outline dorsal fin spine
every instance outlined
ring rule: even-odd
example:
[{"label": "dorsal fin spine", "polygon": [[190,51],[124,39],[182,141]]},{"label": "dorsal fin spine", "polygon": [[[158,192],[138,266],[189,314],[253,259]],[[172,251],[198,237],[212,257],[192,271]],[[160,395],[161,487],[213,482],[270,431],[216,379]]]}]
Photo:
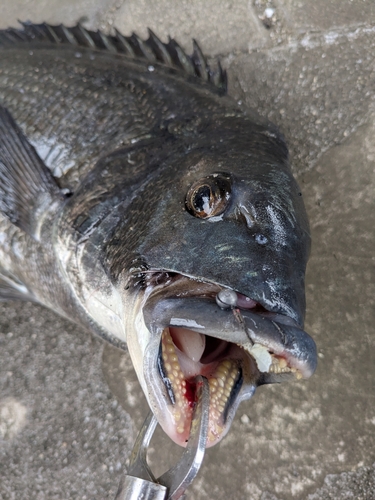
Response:
[{"label": "dorsal fin spine", "polygon": [[83,28],[81,24],[76,24],[78,25],[71,29],[73,30],[74,28],[74,33],[75,37],[78,41],[79,45],[83,45],[89,48],[95,49],[96,48],[94,40],[92,38],[88,32],[88,31]]},{"label": "dorsal fin spine", "polygon": [[194,38],[193,43],[193,52],[192,59],[194,63],[196,71],[197,71],[197,75],[205,81],[208,81],[208,72],[207,63],[205,58],[198,44]]},{"label": "dorsal fin spine", "polygon": [[8,39],[11,43],[23,42],[24,40],[19,31],[12,28],[10,29],[8,29],[6,34]]},{"label": "dorsal fin spine", "polygon": [[105,47],[109,52],[116,53],[118,52],[114,44],[110,41],[109,37],[102,33],[103,32],[98,31],[98,33]]},{"label": "dorsal fin spine", "polygon": [[152,63],[156,62],[156,58],[154,52],[153,54],[152,48],[148,46],[146,42],[144,42],[139,36],[134,33],[133,32],[131,36],[129,39],[135,49],[136,55],[139,57],[145,58],[147,60],[151,63]]},{"label": "dorsal fin spine", "polygon": [[72,30],[70,30],[67,28],[62,24],[61,23],[60,27],[66,39],[70,44],[74,45],[78,45],[78,42],[74,35]]},{"label": "dorsal fin spine", "polygon": [[149,29],[149,39],[143,40],[133,33],[130,37],[124,36],[116,30],[114,36],[105,35],[100,31],[95,32],[87,30],[79,24],[70,28],[63,25],[53,26],[46,23],[38,24],[27,22],[22,22],[23,30],[19,30],[12,28],[5,30],[0,30],[0,45],[10,45],[33,41],[42,42],[46,41],[57,44],[69,44],[75,47],[83,46],[94,49],[105,50],[112,53],[121,53],[133,58],[142,58],[152,63],[158,61],[170,67],[176,67],[183,70],[188,75],[194,75],[206,82],[210,83],[222,93],[226,93],[227,87],[227,80],[226,75],[219,63],[217,71],[213,71],[209,66],[197,42],[193,39],[193,53],[190,57],[174,39],[169,39],[168,43],[164,43]]},{"label": "dorsal fin spine", "polygon": [[186,73],[191,75],[195,75],[195,71],[193,63],[191,59],[184,51],[181,47],[175,40],[170,38],[168,44],[170,51],[173,55],[173,61],[175,65],[183,69]]},{"label": "dorsal fin spine", "polygon": [[135,56],[134,50],[126,38],[116,29],[115,31],[116,35],[116,37],[122,46],[123,49],[122,52],[129,56],[134,58]]},{"label": "dorsal fin spine", "polygon": [[52,29],[47,23],[43,23],[43,25],[45,29],[50,35],[50,36],[55,43],[59,43],[60,41],[56,34],[55,30]]},{"label": "dorsal fin spine", "polygon": [[165,45],[155,34],[151,29],[148,29],[149,35],[147,42],[155,54],[157,59],[163,63],[168,66],[173,66],[172,60],[170,55]]}]

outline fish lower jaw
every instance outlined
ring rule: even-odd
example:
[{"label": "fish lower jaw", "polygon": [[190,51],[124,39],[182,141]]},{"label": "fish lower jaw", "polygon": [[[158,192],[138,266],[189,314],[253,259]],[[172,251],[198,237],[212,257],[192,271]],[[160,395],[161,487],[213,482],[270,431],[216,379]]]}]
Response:
[{"label": "fish lower jaw", "polygon": [[172,404],[168,406],[169,416],[168,425],[163,427],[172,440],[181,446],[185,446],[189,438],[191,421],[195,402],[195,377],[200,374],[208,379],[210,392],[209,423],[207,441],[207,447],[212,446],[220,441],[229,429],[228,413],[231,403],[239,393],[243,380],[241,363],[237,356],[237,347],[233,345],[234,351],[231,356],[220,359],[220,352],[218,360],[206,363],[193,360],[175,345],[176,335],[170,333],[170,329],[166,328],[162,334],[161,349],[161,368],[163,380],[168,389],[169,396]]},{"label": "fish lower jaw", "polygon": [[183,447],[189,439],[191,421],[195,402],[196,376],[201,375],[208,379],[210,391],[209,421],[207,447],[213,446],[224,437],[229,429],[238,401],[238,396],[243,385],[256,386],[262,377],[273,377],[273,381],[294,380],[304,378],[299,369],[291,365],[289,360],[281,354],[272,353],[262,344],[236,345],[181,328],[168,327],[163,330],[158,363],[159,373],[167,390],[170,402],[167,406],[163,420],[162,427],[172,440]]}]

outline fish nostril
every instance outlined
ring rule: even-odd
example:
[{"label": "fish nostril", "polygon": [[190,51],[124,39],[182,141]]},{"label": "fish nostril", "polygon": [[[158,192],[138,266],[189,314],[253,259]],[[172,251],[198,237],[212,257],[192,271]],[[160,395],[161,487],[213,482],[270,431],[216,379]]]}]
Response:
[{"label": "fish nostril", "polygon": [[[239,205],[237,212],[237,216],[238,220],[242,219],[249,229],[257,230],[255,226],[257,222],[254,216],[249,210],[248,208],[243,205]],[[260,245],[264,245],[268,243],[268,239],[264,234],[260,233],[256,233],[254,236],[256,242]]]},{"label": "fish nostril", "polygon": [[268,241],[268,238],[262,234],[258,233],[255,237],[256,242],[261,245],[265,245]]},{"label": "fish nostril", "polygon": [[256,222],[256,221],[252,213],[243,205],[239,205],[238,210],[238,218],[243,220],[246,224],[248,228],[253,228]]}]

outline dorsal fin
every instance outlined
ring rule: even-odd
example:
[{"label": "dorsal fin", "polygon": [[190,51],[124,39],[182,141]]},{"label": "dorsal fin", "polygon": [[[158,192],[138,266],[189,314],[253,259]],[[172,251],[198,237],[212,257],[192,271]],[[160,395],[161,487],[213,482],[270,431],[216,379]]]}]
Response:
[{"label": "dorsal fin", "polygon": [[190,57],[174,39],[169,39],[168,43],[164,43],[149,29],[149,39],[143,40],[134,33],[128,37],[123,35],[116,30],[115,35],[106,35],[100,31],[89,31],[79,24],[73,27],[67,27],[63,25],[53,26],[46,23],[36,24],[24,21],[22,30],[11,28],[0,30],[0,47],[29,42],[46,42],[54,44],[62,44],[107,51],[113,53],[125,54],[127,57],[144,59],[150,63],[159,62],[167,66],[180,69],[188,75],[194,75],[211,84],[223,95],[227,90],[227,76],[219,62],[215,71],[209,66],[201,50],[194,39],[194,53]]}]

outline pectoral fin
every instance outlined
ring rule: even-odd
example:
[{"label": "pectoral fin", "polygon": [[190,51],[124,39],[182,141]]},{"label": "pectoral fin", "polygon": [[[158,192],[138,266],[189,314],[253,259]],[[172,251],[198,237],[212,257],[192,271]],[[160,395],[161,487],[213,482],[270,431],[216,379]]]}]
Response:
[{"label": "pectoral fin", "polygon": [[45,165],[13,119],[7,109],[0,105],[0,211],[14,224],[23,230],[35,239],[39,240],[40,223],[44,215],[53,204],[62,202],[64,198],[55,180],[50,171]]},{"label": "pectoral fin", "polygon": [[0,302],[12,300],[32,301],[36,301],[35,297],[31,293],[24,284],[14,277],[4,275],[0,273]]}]

